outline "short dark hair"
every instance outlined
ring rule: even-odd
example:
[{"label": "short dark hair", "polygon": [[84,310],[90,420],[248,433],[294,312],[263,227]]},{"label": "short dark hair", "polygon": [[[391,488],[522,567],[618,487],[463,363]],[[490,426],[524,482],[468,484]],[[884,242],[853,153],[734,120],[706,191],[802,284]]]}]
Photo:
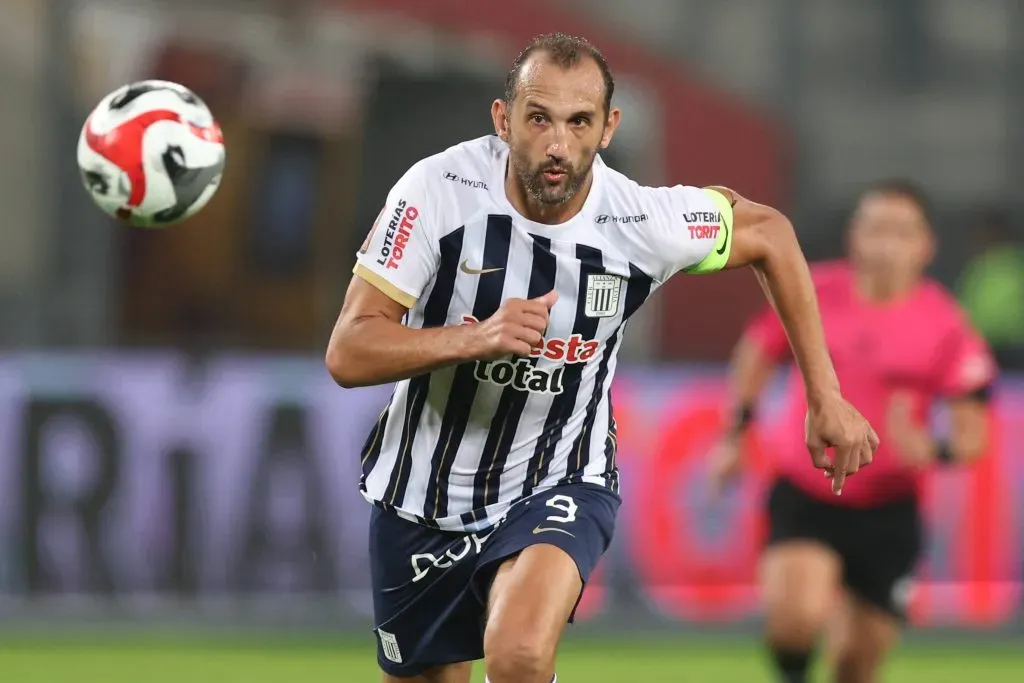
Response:
[{"label": "short dark hair", "polygon": [[932,205],[928,195],[922,187],[909,179],[901,178],[890,178],[874,182],[866,188],[860,195],[861,199],[869,194],[880,194],[895,195],[907,199],[916,205],[925,219],[930,223],[932,218]]},{"label": "short dark hair", "polygon": [[511,104],[516,94],[519,78],[524,64],[529,57],[536,52],[545,52],[550,60],[563,69],[573,68],[586,58],[592,59],[600,69],[605,87],[604,105],[606,114],[611,111],[611,103],[614,90],[614,79],[605,57],[595,45],[585,38],[557,32],[539,35],[532,39],[514,60],[506,78],[504,99],[507,104]]}]

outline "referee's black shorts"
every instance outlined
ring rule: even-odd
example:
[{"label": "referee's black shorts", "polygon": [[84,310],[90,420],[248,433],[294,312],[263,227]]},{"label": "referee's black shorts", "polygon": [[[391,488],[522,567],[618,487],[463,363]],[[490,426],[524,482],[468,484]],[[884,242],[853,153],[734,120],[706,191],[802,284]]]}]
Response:
[{"label": "referee's black shorts", "polygon": [[842,558],[845,584],[858,597],[901,619],[905,619],[911,581],[923,547],[923,532],[917,500],[909,498],[873,507],[853,507],[831,504],[806,493],[783,477],[773,485],[768,498],[769,532],[768,546],[791,540],[815,540],[834,550]]}]

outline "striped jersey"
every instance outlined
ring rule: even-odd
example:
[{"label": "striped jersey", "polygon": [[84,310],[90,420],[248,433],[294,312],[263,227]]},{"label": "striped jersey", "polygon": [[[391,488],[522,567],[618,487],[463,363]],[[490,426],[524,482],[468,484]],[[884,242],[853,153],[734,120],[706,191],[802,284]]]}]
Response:
[{"label": "striped jersey", "polygon": [[731,207],[723,194],[690,186],[643,187],[595,159],[592,186],[580,213],[556,226],[529,221],[515,210],[504,193],[509,147],[495,135],[462,143],[417,163],[396,183],[359,253],[354,273],[409,309],[404,324],[417,328],[478,323],[495,313],[505,298],[534,298],[555,289],[558,293],[543,343],[530,356],[463,363],[399,382],[369,436],[362,455],[361,493],[371,502],[418,523],[445,530],[476,531],[497,523],[514,502],[559,484],[584,481],[617,490],[616,429],[609,392],[626,323],[653,291],[677,272],[705,273],[722,268],[731,247]]}]

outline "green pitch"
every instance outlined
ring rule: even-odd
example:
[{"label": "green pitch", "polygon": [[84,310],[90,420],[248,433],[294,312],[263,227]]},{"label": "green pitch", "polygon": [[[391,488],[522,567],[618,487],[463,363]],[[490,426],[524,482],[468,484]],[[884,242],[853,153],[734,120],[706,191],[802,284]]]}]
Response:
[{"label": "green pitch", "polygon": [[[94,638],[88,641],[0,635],[0,678],[15,683],[374,683],[380,680],[370,645],[332,644],[321,639],[307,641],[266,639],[245,641],[210,638],[206,642],[176,638]],[[560,655],[559,674],[564,683],[623,683],[770,682],[760,651],[754,643],[704,645],[685,640],[674,642],[665,638],[651,644],[623,643],[604,637],[599,640],[578,640],[565,645]],[[961,683],[971,681],[1018,683],[1024,679],[1024,647],[973,649],[965,647],[914,646],[903,649],[889,667],[885,680],[890,683]],[[483,680],[482,668],[478,666],[474,682]]]}]

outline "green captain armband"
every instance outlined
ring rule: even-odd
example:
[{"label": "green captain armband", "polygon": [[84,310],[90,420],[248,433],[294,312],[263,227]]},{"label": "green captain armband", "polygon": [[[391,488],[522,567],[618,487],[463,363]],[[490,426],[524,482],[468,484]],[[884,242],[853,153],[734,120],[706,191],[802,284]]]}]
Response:
[{"label": "green captain armband", "polygon": [[721,222],[715,245],[705,258],[696,264],[684,269],[685,274],[701,274],[715,272],[723,269],[727,264],[731,251],[733,232],[733,208],[728,198],[718,191],[710,188],[703,188],[703,190],[714,203],[721,217]]}]

